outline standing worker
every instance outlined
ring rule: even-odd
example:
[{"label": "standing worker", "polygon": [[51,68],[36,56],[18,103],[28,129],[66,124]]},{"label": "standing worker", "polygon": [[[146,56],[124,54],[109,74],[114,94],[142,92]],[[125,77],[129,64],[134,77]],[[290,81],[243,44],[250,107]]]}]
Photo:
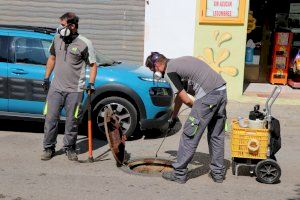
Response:
[{"label": "standing worker", "polygon": [[[187,180],[187,165],[192,159],[196,150],[202,135],[208,126],[208,144],[211,161],[210,166],[211,170],[209,174],[214,182],[222,183],[225,175],[224,156],[224,129],[226,118],[226,106],[227,102],[226,83],[221,76],[205,63],[202,61],[190,56],[181,57],[173,59],[168,59],[163,55],[157,52],[152,52],[146,61],[146,65],[152,72],[159,72],[163,75],[165,79],[169,81],[175,93],[177,93],[175,100],[174,110],[169,124],[169,128],[174,127],[180,107],[183,103],[192,108],[189,116],[183,127],[183,133],[181,137],[177,157],[177,162],[173,163],[174,170],[170,172],[164,172],[162,176],[165,180],[173,181],[184,184]],[[189,85],[195,94],[195,102],[189,97],[182,83],[182,80],[187,80]]]},{"label": "standing worker", "polygon": [[[97,72],[97,68],[95,54],[91,41],[78,34],[78,25],[79,19],[75,13],[69,12],[60,17],[60,27],[57,29],[58,33],[54,38],[51,46],[50,47],[50,55],[47,62],[43,86],[45,91],[48,91],[47,99],[44,112],[45,115],[44,138],[43,144],[44,152],[41,157],[42,160],[50,160],[55,154],[55,146],[57,142],[57,134],[58,122],[61,110],[64,106],[66,113],[65,132],[63,140],[64,149],[69,160],[74,161],[78,160],[76,152],[76,145],[78,130],[78,125],[81,113],[81,103],[83,96],[83,91],[85,84],[85,76],[86,66],[90,64],[90,72],[89,83],[87,89],[91,93],[95,90],[94,83]],[[50,85],[49,78],[52,72],[54,70],[54,77]]]}]

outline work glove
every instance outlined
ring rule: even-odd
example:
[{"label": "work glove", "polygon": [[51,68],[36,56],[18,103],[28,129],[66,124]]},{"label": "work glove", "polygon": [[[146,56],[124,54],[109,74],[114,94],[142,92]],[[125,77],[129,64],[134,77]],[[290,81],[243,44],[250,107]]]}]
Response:
[{"label": "work glove", "polygon": [[50,83],[49,78],[45,78],[42,84],[42,86],[45,92],[48,92],[50,85]]},{"label": "work glove", "polygon": [[95,91],[95,88],[94,83],[89,83],[87,87],[87,92],[91,94]]},{"label": "work glove", "polygon": [[169,126],[168,127],[169,129],[173,129],[177,122],[178,122],[178,118],[176,117],[177,118],[172,118],[168,120]]},{"label": "work glove", "polygon": [[127,135],[125,134],[123,134],[121,138],[122,143],[125,144],[125,142],[127,139]]}]

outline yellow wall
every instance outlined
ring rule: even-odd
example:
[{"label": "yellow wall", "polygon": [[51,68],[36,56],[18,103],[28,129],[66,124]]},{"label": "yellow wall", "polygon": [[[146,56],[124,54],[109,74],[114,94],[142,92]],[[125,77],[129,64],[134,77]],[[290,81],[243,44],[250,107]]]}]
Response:
[{"label": "yellow wall", "polygon": [[[200,6],[200,0],[197,0],[195,40],[194,56],[198,57],[206,62],[213,68],[220,73],[227,83],[228,98],[232,100],[237,100],[241,98],[243,91],[245,56],[247,29],[249,2],[248,0],[246,2],[245,17],[243,25],[213,25],[199,24]],[[218,45],[223,38],[224,42]],[[221,61],[224,61],[219,64],[217,64]],[[213,58],[211,57],[213,54]]]}]

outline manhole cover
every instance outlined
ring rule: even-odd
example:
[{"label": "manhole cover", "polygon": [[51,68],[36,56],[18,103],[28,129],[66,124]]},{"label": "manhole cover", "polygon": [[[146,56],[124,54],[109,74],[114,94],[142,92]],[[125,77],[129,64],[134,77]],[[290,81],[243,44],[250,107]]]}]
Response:
[{"label": "manhole cover", "polygon": [[117,117],[111,109],[106,109],[105,111],[104,118],[104,122],[106,138],[107,138],[109,145],[114,157],[118,164],[123,164],[125,156],[125,141],[122,140],[122,136],[123,134]]},{"label": "manhole cover", "polygon": [[118,119],[111,109],[106,108],[104,118],[105,131],[106,135],[108,141],[114,157],[117,162],[118,166],[124,171],[131,174],[151,176],[161,176],[161,173],[173,170],[172,163],[171,161],[166,159],[160,158],[146,158],[132,159],[124,163],[125,159],[125,141],[122,140],[122,135],[123,135]]}]

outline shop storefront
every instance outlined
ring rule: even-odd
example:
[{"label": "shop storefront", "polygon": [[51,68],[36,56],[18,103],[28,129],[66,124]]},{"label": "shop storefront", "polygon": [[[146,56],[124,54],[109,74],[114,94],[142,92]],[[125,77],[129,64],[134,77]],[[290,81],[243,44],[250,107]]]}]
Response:
[{"label": "shop storefront", "polygon": [[146,13],[145,24],[145,50],[144,59],[152,51],[158,51],[164,54],[169,58],[187,55],[191,55],[203,60],[206,62],[219,73],[220,73],[227,82],[228,94],[229,99],[239,99],[243,94],[244,75],[245,65],[245,55],[248,19],[249,0],[203,0],[191,1],[173,0],[171,5],[169,1],[150,0],[146,6],[145,13]]},{"label": "shop storefront", "polygon": [[229,99],[238,99],[243,93],[245,61],[245,54],[248,16],[249,2],[245,0],[206,0],[204,1],[197,1],[197,9],[195,37],[195,42],[194,55],[206,62],[218,72],[220,73],[227,82],[228,94]]},{"label": "shop storefront", "polygon": [[[300,44],[299,34],[295,32],[299,23],[299,11],[297,2],[293,0],[286,1],[274,0],[257,1],[255,0],[202,0],[192,1],[172,0],[174,1],[148,0],[146,6],[145,11],[146,15],[145,20],[145,47],[144,60],[151,51],[158,51],[170,58],[186,55],[192,55],[205,61],[213,68],[222,75],[227,82],[228,94],[228,98],[232,100],[251,101],[257,101],[264,102],[266,97],[272,90],[273,86],[270,82],[270,74],[273,62],[274,37],[276,32],[281,30],[275,28],[277,23],[282,23],[277,19],[283,12],[287,16],[286,21],[289,25],[284,26],[285,32],[294,32],[293,36],[293,40],[289,41],[291,45],[291,49],[288,53],[280,51],[276,54],[284,54],[286,59],[286,65],[287,69],[289,65],[289,59],[294,57],[295,53],[294,47]],[[282,102],[297,104],[295,97],[300,98],[300,92],[296,95],[289,93],[292,87],[286,86],[289,92],[280,96],[285,98]],[[246,89],[249,83],[254,84],[261,83],[261,85],[254,85],[254,92],[253,96],[248,96]],[[280,69],[275,72],[275,77],[282,77],[284,71]],[[285,78],[291,77],[289,72]],[[283,64],[278,64],[279,68]],[[281,102],[281,97],[277,102]]]},{"label": "shop storefront", "polygon": [[300,48],[300,5],[299,1],[293,0],[285,1],[271,0],[259,2],[259,1],[250,0],[249,13],[248,25],[247,40],[246,62],[245,71],[249,72],[245,74],[245,82],[267,82],[273,84],[288,85],[292,88],[300,88],[299,63],[297,67],[297,55]]}]

